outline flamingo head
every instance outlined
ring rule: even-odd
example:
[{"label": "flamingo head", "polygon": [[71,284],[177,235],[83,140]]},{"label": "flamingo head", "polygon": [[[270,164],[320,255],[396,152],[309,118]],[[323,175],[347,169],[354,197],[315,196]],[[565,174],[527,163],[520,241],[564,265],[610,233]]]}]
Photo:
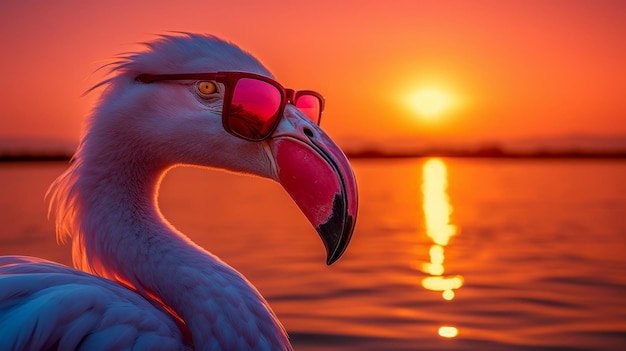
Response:
[{"label": "flamingo head", "polygon": [[[278,181],[290,195],[320,235],[327,252],[327,264],[332,264],[342,255],[349,243],[354,229],[357,210],[357,190],[354,174],[344,154],[321,128],[294,105],[287,103],[271,134],[263,140],[250,141],[225,130],[222,114],[226,88],[222,82],[209,80],[210,91],[197,79],[179,79],[148,81],[137,77],[148,75],[169,75],[187,73],[228,72],[247,72],[274,80],[272,75],[256,58],[232,44],[212,36],[181,34],[161,37],[153,42],[146,44],[147,50],[125,56],[112,65],[114,74],[105,84],[106,88],[87,129],[87,135],[94,145],[116,144],[109,147],[107,153],[112,154],[123,143],[126,161],[137,167],[166,169],[178,164],[198,165],[257,175]],[[90,147],[85,142],[83,148]]]}]

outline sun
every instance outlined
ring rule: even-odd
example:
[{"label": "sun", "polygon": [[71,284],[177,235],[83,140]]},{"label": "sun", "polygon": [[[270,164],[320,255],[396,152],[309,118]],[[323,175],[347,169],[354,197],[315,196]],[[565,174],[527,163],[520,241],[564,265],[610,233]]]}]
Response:
[{"label": "sun", "polygon": [[407,102],[410,107],[422,117],[426,119],[433,119],[442,115],[452,107],[452,99],[449,94],[447,94],[441,90],[434,88],[424,88],[407,95]]}]

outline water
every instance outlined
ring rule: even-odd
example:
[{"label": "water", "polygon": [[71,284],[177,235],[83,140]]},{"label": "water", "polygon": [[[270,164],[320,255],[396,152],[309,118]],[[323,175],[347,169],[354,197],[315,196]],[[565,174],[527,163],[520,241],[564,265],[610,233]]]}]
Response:
[{"label": "water", "polygon": [[[189,168],[174,169],[164,180],[159,198],[163,213],[179,229],[246,275],[269,301],[290,334],[296,350],[626,350],[626,163],[615,161],[539,161],[406,159],[402,160],[352,160],[360,190],[360,210],[353,242],[343,258],[330,268],[325,266],[324,248],[305,218],[278,185],[262,179]],[[43,196],[48,185],[66,166],[60,163],[0,164],[0,254],[18,254],[38,256],[69,264],[69,248],[56,245]]]}]

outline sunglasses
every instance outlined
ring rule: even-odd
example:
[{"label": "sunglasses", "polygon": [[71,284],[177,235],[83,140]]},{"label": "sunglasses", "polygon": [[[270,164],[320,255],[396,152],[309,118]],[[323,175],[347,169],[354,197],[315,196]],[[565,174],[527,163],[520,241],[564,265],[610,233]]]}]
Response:
[{"label": "sunglasses", "polygon": [[195,80],[202,84],[206,81],[215,81],[221,83],[225,86],[224,102],[222,112],[222,124],[226,131],[240,138],[251,141],[262,141],[271,136],[279,122],[287,103],[292,104],[319,126],[325,102],[323,96],[315,91],[286,89],[276,81],[261,75],[243,72],[219,72],[216,73],[162,74],[142,74],[136,77],[137,81],[144,83],[172,80]]}]

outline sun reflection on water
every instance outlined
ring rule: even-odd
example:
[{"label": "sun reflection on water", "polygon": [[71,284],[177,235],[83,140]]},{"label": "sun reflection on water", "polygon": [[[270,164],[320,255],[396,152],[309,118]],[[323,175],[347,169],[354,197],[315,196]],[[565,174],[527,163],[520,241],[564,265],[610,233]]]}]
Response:
[{"label": "sun reflection on water", "polygon": [[439,328],[439,335],[443,337],[449,338],[453,338],[457,336],[458,334],[458,329],[454,327],[448,326],[443,326]]},{"label": "sun reflection on water", "polygon": [[[453,236],[457,234],[458,228],[452,224],[450,219],[453,209],[447,191],[447,166],[441,159],[429,159],[423,166],[423,181],[422,185],[423,203],[423,209],[425,221],[426,233],[433,243],[429,250],[430,261],[422,263],[421,270],[430,275],[422,280],[422,286],[426,289],[433,291],[442,292],[443,300],[452,301],[455,297],[455,290],[461,288],[463,284],[463,277],[459,275],[444,276],[445,247]],[[438,333],[441,337],[452,338],[458,336],[458,329],[451,326],[441,326]]]}]

